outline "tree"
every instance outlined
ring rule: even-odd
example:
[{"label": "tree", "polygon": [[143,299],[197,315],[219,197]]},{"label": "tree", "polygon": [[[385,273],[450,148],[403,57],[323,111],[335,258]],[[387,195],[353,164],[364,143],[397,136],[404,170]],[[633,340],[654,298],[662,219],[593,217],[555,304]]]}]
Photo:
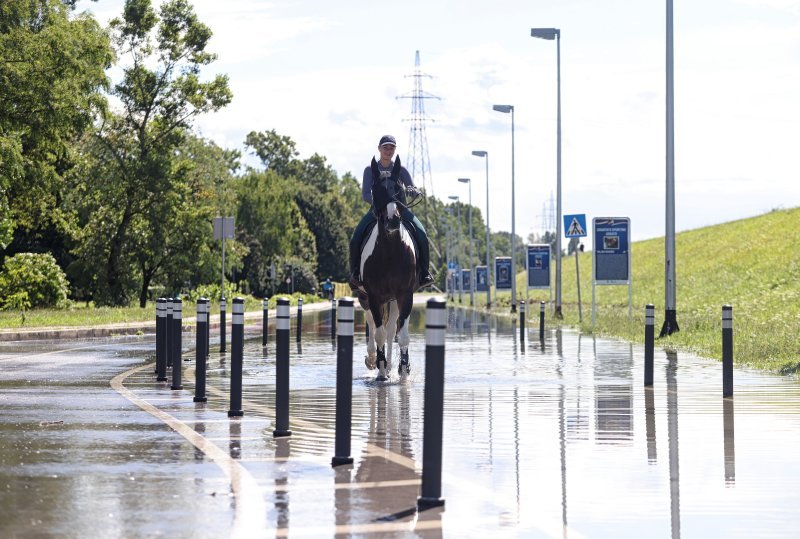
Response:
[{"label": "tree", "polygon": [[[137,260],[141,269],[152,273],[154,268],[142,268],[142,262],[152,251],[152,243],[170,215],[177,214],[184,200],[184,185],[176,167],[177,153],[196,115],[218,110],[232,100],[226,76],[218,75],[208,82],[200,81],[200,68],[213,62],[215,55],[205,51],[212,31],[198,20],[187,0],[169,0],[162,4],[157,15],[149,0],[126,0],[122,17],[111,21],[111,35],[119,55],[131,62],[123,68],[122,80],[115,85],[112,94],[121,101],[122,111],[104,116],[88,149],[93,154],[97,176],[84,186],[86,204],[97,211],[85,212],[85,231],[97,235],[95,243],[82,245],[80,251],[98,258],[102,268],[95,281],[95,301],[101,304],[127,304],[135,287],[146,275],[137,275]],[[140,235],[154,233],[149,239],[143,240]]]},{"label": "tree", "polygon": [[71,16],[71,3],[58,0],[3,0],[0,4],[0,249],[5,249],[15,233],[15,243],[10,251],[43,250],[59,246],[48,245],[42,248],[41,243],[56,238],[62,244],[71,234],[72,221],[61,205],[64,173],[74,165],[71,144],[90,126],[95,115],[107,105],[101,90],[107,88],[105,69],[110,66],[113,56],[108,38],[96,21],[86,14]]}]

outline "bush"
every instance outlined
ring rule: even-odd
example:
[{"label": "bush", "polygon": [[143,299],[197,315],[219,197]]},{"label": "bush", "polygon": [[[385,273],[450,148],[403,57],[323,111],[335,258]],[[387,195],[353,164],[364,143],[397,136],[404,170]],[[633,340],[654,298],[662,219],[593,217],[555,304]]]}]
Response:
[{"label": "bush", "polygon": [[0,274],[0,309],[9,310],[43,307],[63,307],[67,305],[67,299],[69,288],[69,284],[65,274],[50,254],[20,253],[6,259]]}]

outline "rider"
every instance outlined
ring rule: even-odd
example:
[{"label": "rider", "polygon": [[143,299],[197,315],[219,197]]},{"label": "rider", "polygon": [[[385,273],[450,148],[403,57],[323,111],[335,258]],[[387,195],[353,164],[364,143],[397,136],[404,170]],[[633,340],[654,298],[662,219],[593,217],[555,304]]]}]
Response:
[{"label": "rider", "polygon": [[[419,248],[418,266],[420,275],[419,286],[423,287],[434,283],[429,271],[429,247],[427,234],[419,219],[406,207],[402,207],[401,217],[404,221],[413,223]],[[349,281],[351,289],[356,290],[361,286],[360,265],[360,249],[367,226],[376,219],[371,210],[364,215],[354,231],[350,241],[350,267],[351,275]],[[390,176],[393,164],[393,159],[396,148],[396,140],[394,136],[384,135],[379,142],[380,160],[377,165],[382,178]],[[362,199],[372,204],[371,186],[373,180],[371,167],[367,166],[364,171],[362,182]],[[400,179],[409,192],[417,192],[412,179],[407,169],[401,166]]]}]

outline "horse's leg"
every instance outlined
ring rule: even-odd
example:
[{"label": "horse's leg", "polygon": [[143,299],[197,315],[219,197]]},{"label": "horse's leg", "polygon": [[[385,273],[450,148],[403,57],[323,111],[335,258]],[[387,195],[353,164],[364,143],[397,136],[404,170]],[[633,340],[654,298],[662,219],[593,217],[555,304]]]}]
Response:
[{"label": "horse's leg", "polygon": [[368,328],[367,355],[365,358],[365,364],[369,370],[375,370],[376,365],[375,323],[370,309],[366,310],[366,320]]},{"label": "horse's leg", "polygon": [[375,325],[374,336],[377,356],[376,361],[379,372],[377,379],[381,381],[388,379],[386,368],[385,343],[386,345],[386,332],[382,317],[382,306],[378,306],[370,305],[371,312]]},{"label": "horse's leg", "polygon": [[386,326],[386,343],[387,348],[386,352],[387,362],[387,370],[391,370],[392,364],[393,345],[397,331],[397,322],[399,314],[399,311],[396,300],[389,302],[389,309]]},{"label": "horse's leg", "polygon": [[409,375],[410,369],[410,362],[408,348],[410,341],[407,322],[413,307],[413,293],[410,293],[399,302],[399,320],[398,325],[399,327],[398,342],[400,349],[400,362],[398,367],[398,371],[401,376]]}]

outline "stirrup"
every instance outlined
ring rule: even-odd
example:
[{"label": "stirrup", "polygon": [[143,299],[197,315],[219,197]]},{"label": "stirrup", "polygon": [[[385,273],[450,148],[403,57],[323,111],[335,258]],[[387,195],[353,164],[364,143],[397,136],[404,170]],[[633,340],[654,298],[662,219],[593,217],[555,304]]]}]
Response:
[{"label": "stirrup", "polygon": [[359,277],[356,273],[352,273],[348,281],[348,285],[350,286],[351,290],[355,291],[359,289],[360,288],[362,284]]}]

